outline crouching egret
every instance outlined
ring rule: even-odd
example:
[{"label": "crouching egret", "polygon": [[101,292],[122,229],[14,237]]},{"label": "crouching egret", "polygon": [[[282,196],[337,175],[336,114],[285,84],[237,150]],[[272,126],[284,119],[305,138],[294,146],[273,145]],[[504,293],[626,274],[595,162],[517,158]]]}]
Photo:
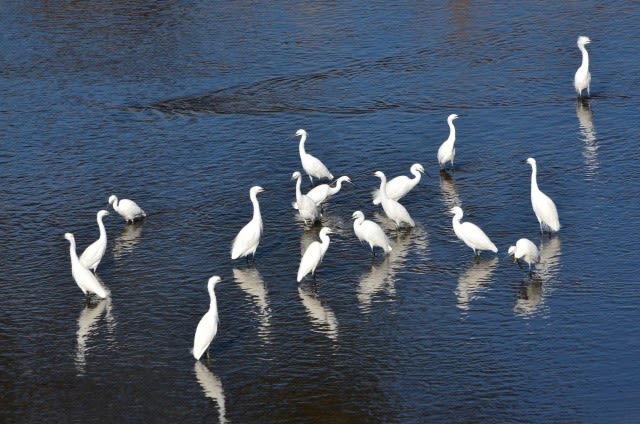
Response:
[{"label": "crouching egret", "polygon": [[315,271],[317,267],[321,262],[330,244],[330,239],[328,235],[332,233],[331,229],[327,227],[323,227],[319,234],[320,242],[315,241],[310,244],[306,250],[300,262],[297,274],[297,282],[300,282],[310,272],[315,279]]},{"label": "crouching egret", "polygon": [[328,200],[332,196],[340,191],[341,189],[342,182],[347,182],[351,183],[350,177],[346,176],[342,176],[337,179],[334,187],[332,187],[328,184],[322,184],[318,185],[305,194],[312,199],[318,207],[324,202]]},{"label": "crouching egret", "polygon": [[[411,166],[410,171],[414,178],[410,178],[404,175],[398,176],[388,181],[386,185],[386,193],[389,198],[396,201],[400,200],[403,197],[419,183],[422,175],[425,171],[422,165],[418,163],[416,163]],[[376,205],[380,204],[380,199],[379,190],[375,190],[373,194],[373,204]]]},{"label": "crouching egret", "polygon": [[311,225],[320,218],[320,213],[315,203],[309,196],[302,194],[301,189],[301,182],[302,176],[299,171],[295,171],[292,175],[292,179],[296,179],[296,202],[294,207],[298,210],[299,214],[307,224],[308,220]]},{"label": "crouching egret", "polygon": [[450,212],[455,215],[452,220],[453,229],[457,237],[465,243],[468,247],[472,248],[476,256],[480,256],[480,251],[485,250],[497,253],[498,249],[481,228],[470,222],[461,223],[460,221],[463,216],[463,210],[459,207],[455,206]]},{"label": "crouching egret", "polygon": [[72,270],[72,275],[75,281],[78,286],[86,296],[90,295],[92,293],[102,299],[107,298],[110,294],[109,290],[105,288],[91,271],[80,262],[76,252],[76,245],[74,235],[71,233],[65,233],[64,237],[70,242],[70,254]]},{"label": "crouching egret", "polygon": [[381,180],[379,191],[379,195],[382,207],[387,217],[395,222],[397,230],[404,222],[411,227],[415,227],[415,222],[411,217],[405,207],[398,202],[388,197],[386,193],[386,185],[387,183],[385,174],[381,171],[377,171],[373,174]]},{"label": "crouching egret", "polygon": [[247,257],[251,256],[255,257],[255,253],[259,244],[261,235],[263,230],[263,224],[260,211],[260,207],[257,199],[257,195],[265,190],[261,186],[253,186],[250,190],[250,197],[253,207],[253,217],[240,231],[235,238],[232,245],[231,254],[231,259],[236,259],[240,257]]},{"label": "crouching egret", "polygon": [[105,210],[100,210],[97,214],[97,221],[99,228],[99,238],[86,248],[79,259],[83,266],[91,270],[95,273],[98,266],[106,250],[107,244],[107,236],[103,221],[103,217],[109,215],[109,212]]},{"label": "crouching egret", "polygon": [[210,298],[210,304],[209,309],[200,320],[196,329],[192,353],[195,359],[198,360],[201,358],[205,351],[207,351],[207,357],[209,357],[208,349],[210,344],[215,336],[217,332],[219,320],[215,291],[214,292],[215,285],[219,283],[222,279],[218,276],[212,276],[208,281],[207,287]]},{"label": "crouching egret", "polygon": [[135,202],[129,199],[122,199],[118,200],[117,196],[111,195],[108,200],[108,203],[112,205],[115,211],[123,217],[127,223],[133,223],[136,219],[140,219],[146,217],[146,214],[143,209],[138,206]]},{"label": "crouching egret", "polygon": [[453,121],[458,118],[458,114],[450,114],[447,119],[447,121],[450,131],[449,136],[441,145],[438,150],[437,156],[439,164],[441,169],[445,168],[447,162],[451,163],[452,169],[455,156],[455,152],[456,130]]},{"label": "crouching egret", "polygon": [[383,249],[385,253],[389,253],[392,249],[388,238],[380,226],[376,223],[370,220],[366,220],[363,212],[358,210],[352,214],[352,218],[354,221],[353,228],[358,239],[362,242],[367,242],[371,249],[372,254],[374,254],[374,247],[379,247]]},{"label": "crouching egret", "polygon": [[540,226],[541,233],[543,233],[545,227],[554,232],[559,231],[560,227],[559,218],[556,206],[552,199],[550,198],[539,189],[537,183],[537,167],[535,159],[530,157],[526,160],[528,164],[530,164],[532,169],[531,178],[531,201],[533,209]]},{"label": "crouching egret", "polygon": [[528,264],[529,268],[529,273],[531,270],[531,266],[534,265],[540,261],[540,253],[538,249],[535,244],[528,239],[522,238],[517,241],[515,246],[510,246],[508,250],[508,254],[512,256],[515,262],[519,262],[519,260],[524,260]]},{"label": "crouching egret", "polygon": [[332,180],[333,176],[326,166],[317,158],[305,151],[305,144],[308,134],[304,129],[299,129],[295,135],[301,137],[299,144],[299,152],[303,169],[308,174],[312,184],[314,177],[318,179],[325,178]]},{"label": "crouching egret", "polygon": [[581,65],[577,70],[574,77],[574,86],[577,93],[578,97],[582,97],[582,91],[586,89],[588,98],[590,95],[590,86],[591,76],[589,70],[589,55],[584,45],[591,43],[591,40],[585,36],[578,36],[577,43],[578,47],[582,53],[582,61]]}]

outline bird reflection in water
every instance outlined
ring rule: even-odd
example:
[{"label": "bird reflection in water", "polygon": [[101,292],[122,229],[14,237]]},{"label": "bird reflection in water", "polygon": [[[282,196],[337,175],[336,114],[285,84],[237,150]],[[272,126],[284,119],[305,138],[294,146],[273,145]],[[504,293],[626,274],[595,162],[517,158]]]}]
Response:
[{"label": "bird reflection in water", "polygon": [[102,315],[106,313],[105,319],[107,322],[108,330],[111,334],[115,325],[115,321],[111,313],[111,298],[99,299],[92,298],[91,302],[88,302],[81,312],[78,318],[78,329],[76,333],[76,346],[75,365],[79,375],[84,375],[86,370],[86,356],[89,349],[88,345],[90,337],[95,335],[98,329],[98,324]]},{"label": "bird reflection in water", "polygon": [[455,293],[457,297],[457,304],[458,308],[465,310],[469,309],[471,301],[478,298],[480,292],[485,290],[491,282],[492,275],[499,261],[496,256],[491,258],[482,258],[474,261],[470,268],[463,274],[459,277]]},{"label": "bird reflection in water", "polygon": [[268,343],[270,334],[271,320],[271,310],[269,304],[267,288],[260,274],[256,268],[252,267],[246,268],[233,268],[234,279],[245,293],[250,296],[253,302],[258,308],[259,325],[258,334],[264,343]]},{"label": "bird reflection in water", "polygon": [[576,114],[578,118],[581,137],[585,144],[583,154],[585,165],[585,169],[586,179],[589,180],[593,178],[599,167],[598,160],[598,152],[599,146],[596,137],[596,133],[593,121],[593,116],[590,99],[578,98],[576,102]]},{"label": "bird reflection in water", "polygon": [[299,296],[309,316],[314,327],[319,331],[325,334],[330,339],[335,342],[338,336],[338,322],[336,317],[332,310],[326,306],[323,305],[319,298],[306,284],[303,283],[298,285]]},{"label": "bird reflection in water", "polygon": [[391,296],[395,296],[395,278],[397,271],[403,267],[406,256],[409,250],[412,238],[416,238],[424,243],[426,239],[424,231],[419,227],[415,227],[410,234],[405,232],[401,232],[390,238],[392,249],[384,258],[381,262],[372,264],[370,269],[362,275],[359,282],[357,296],[361,310],[365,314],[370,312],[372,300],[375,295],[384,290]]},{"label": "bird reflection in water", "polygon": [[455,207],[459,207],[461,203],[459,198],[455,180],[455,179],[445,171],[443,169],[440,173],[440,188],[443,201],[447,207],[447,211]]},{"label": "bird reflection in water", "polygon": [[133,251],[133,250],[139,242],[143,227],[144,221],[137,221],[133,223],[126,225],[119,236],[114,239],[113,256],[116,261],[123,256]]},{"label": "bird reflection in water", "polygon": [[560,237],[556,236],[541,243],[539,247],[540,255],[540,261],[536,269],[519,288],[514,311],[517,315],[528,316],[535,314],[544,305],[544,301],[546,297],[550,292],[559,272],[560,267],[561,249]]},{"label": "bird reflection in water", "polygon": [[214,374],[200,361],[196,361],[194,367],[196,377],[204,392],[205,396],[213,400],[217,403],[219,415],[218,419],[219,423],[227,423],[225,405],[225,399],[224,392],[221,380]]}]

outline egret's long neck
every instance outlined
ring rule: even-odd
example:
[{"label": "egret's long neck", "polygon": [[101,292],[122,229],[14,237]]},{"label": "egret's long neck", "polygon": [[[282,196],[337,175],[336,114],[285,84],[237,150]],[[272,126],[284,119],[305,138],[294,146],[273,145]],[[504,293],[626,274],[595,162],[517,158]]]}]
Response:
[{"label": "egret's long neck", "polygon": [[78,261],[78,258],[76,250],[76,244],[74,239],[70,239],[72,240],[69,240],[70,245],[69,250],[70,248],[70,254],[72,261]]},{"label": "egret's long neck", "polygon": [[416,184],[420,181],[421,177],[422,174],[417,170],[412,170],[412,174],[414,175],[414,179],[416,183]]},{"label": "egret's long neck", "polygon": [[531,183],[531,191],[536,191],[538,190],[537,179],[537,166],[534,164],[532,164]]},{"label": "egret's long neck", "polygon": [[452,219],[452,225],[453,227],[455,232],[457,233],[457,231],[460,225],[461,225],[460,221],[462,217],[462,214],[458,213],[454,215],[454,216]]},{"label": "egret's long neck", "polygon": [[379,196],[381,200],[384,199],[386,200],[388,197],[386,191],[386,176],[383,175],[379,177],[381,179],[379,191]]},{"label": "egret's long neck", "polygon": [[251,196],[251,200],[253,207],[253,216],[252,220],[255,221],[260,221],[261,219],[261,215],[259,203],[257,199],[257,196],[253,195]]},{"label": "egret's long neck", "polygon": [[449,138],[448,136],[447,142],[454,143],[456,138],[456,131],[455,127],[453,123],[453,120],[449,120],[448,123],[450,131]]},{"label": "egret's long neck", "polygon": [[584,45],[580,45],[579,47],[582,53],[582,61],[581,68],[585,68],[588,72],[589,64],[589,56],[587,51]]},{"label": "egret's long neck", "polygon": [[299,201],[302,195],[301,190],[301,182],[302,178],[300,177],[297,178],[296,187],[296,197],[297,201]]},{"label": "egret's long neck", "polygon": [[209,291],[210,299],[210,306],[209,310],[212,311],[217,311],[217,304],[216,297],[214,289],[214,287],[211,287]]},{"label": "egret's long neck", "polygon": [[106,238],[106,230],[103,221],[103,216],[101,215],[97,220],[99,227],[100,238]]},{"label": "egret's long neck", "polygon": [[307,136],[306,134],[303,134],[301,137],[299,144],[299,152],[301,156],[304,156],[306,153],[305,148],[305,144]]},{"label": "egret's long neck", "polygon": [[333,188],[330,187],[330,192],[332,195],[335,194],[340,191],[342,182],[342,179],[339,178],[336,182],[336,186]]},{"label": "egret's long neck", "polygon": [[324,256],[324,255],[328,249],[330,243],[330,239],[328,235],[326,234],[322,234],[321,236],[320,234],[321,244],[322,256]]}]

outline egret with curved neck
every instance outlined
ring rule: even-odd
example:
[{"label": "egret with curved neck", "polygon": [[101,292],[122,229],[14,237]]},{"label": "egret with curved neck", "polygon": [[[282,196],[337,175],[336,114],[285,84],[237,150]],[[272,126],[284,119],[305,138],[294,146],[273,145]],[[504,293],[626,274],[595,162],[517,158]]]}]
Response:
[{"label": "egret with curved neck", "polygon": [[454,216],[452,220],[452,226],[457,237],[461,240],[469,247],[473,249],[475,256],[479,256],[481,251],[485,250],[497,253],[498,249],[480,227],[470,222],[461,223],[460,221],[463,216],[463,210],[457,206],[450,211]]},{"label": "egret with curved neck", "polygon": [[458,118],[458,114],[450,114],[447,119],[448,126],[450,131],[449,136],[441,145],[438,150],[438,154],[437,155],[439,164],[441,169],[445,168],[447,162],[451,162],[451,167],[453,170],[453,164],[455,156],[455,152],[456,130],[453,121]]},{"label": "egret with curved neck", "polygon": [[[415,163],[410,168],[410,173],[414,176],[412,178],[402,175],[389,180],[386,185],[386,193],[389,198],[393,200],[398,201],[407,194],[420,182],[422,174],[425,172],[424,167],[420,163]],[[375,190],[373,193],[373,204],[376,205],[380,204],[380,199],[379,190]]]},{"label": "egret with curved neck", "polygon": [[317,267],[321,262],[330,244],[330,239],[328,235],[332,233],[331,229],[327,227],[323,227],[319,234],[320,242],[315,241],[310,244],[306,250],[301,260],[297,274],[297,282],[300,282],[307,274],[311,273],[315,280],[315,271]]},{"label": "egret with curved neck", "polygon": [[365,242],[369,244],[373,256],[374,254],[374,247],[379,247],[383,249],[385,253],[391,252],[392,248],[388,238],[380,226],[376,223],[370,220],[366,220],[363,212],[358,210],[352,214],[354,232],[359,240],[361,242]]},{"label": "egret with curved neck", "polygon": [[239,232],[233,242],[231,252],[231,259],[236,259],[242,257],[247,257],[251,256],[255,258],[255,253],[259,244],[263,229],[263,222],[261,216],[260,208],[257,195],[265,190],[259,186],[253,186],[250,190],[250,197],[253,207],[253,217]]},{"label": "egret with curved neck", "polygon": [[326,166],[317,158],[305,151],[305,144],[308,134],[304,129],[299,129],[295,135],[301,137],[299,144],[299,152],[303,169],[308,175],[313,185],[313,178],[321,179],[322,178],[326,178],[332,181],[333,176]]},{"label": "egret with curved neck", "polygon": [[80,261],[86,268],[91,269],[95,273],[98,266],[106,250],[107,244],[107,235],[103,221],[103,217],[108,216],[109,212],[105,210],[100,210],[97,214],[97,221],[99,228],[99,238],[86,248],[79,258]]},{"label": "egret with curved neck", "polygon": [[202,317],[197,326],[194,338],[194,342],[192,352],[193,356],[197,361],[201,358],[205,351],[207,352],[207,357],[209,357],[209,353],[208,349],[213,339],[217,333],[218,325],[219,321],[217,303],[214,288],[222,279],[218,276],[212,276],[208,281],[207,287],[210,298],[210,304],[209,309]]},{"label": "egret with curved neck", "polygon": [[292,175],[292,179],[296,179],[296,207],[300,216],[302,217],[305,223],[310,223],[311,225],[320,218],[320,214],[318,208],[313,200],[309,196],[302,194],[301,189],[301,184],[302,176],[299,171],[295,171]]},{"label": "egret with curved neck", "polygon": [[111,195],[108,200],[108,203],[112,205],[115,211],[123,217],[127,223],[132,223],[136,220],[146,217],[146,214],[142,208],[138,206],[135,202],[129,199],[122,199],[118,200],[117,196]]},{"label": "egret with curved neck", "polygon": [[577,44],[582,54],[582,61],[581,65],[576,71],[574,79],[574,86],[577,93],[578,97],[582,97],[582,92],[586,89],[588,98],[590,95],[590,86],[591,76],[589,70],[589,56],[587,51],[585,45],[591,43],[590,37],[580,36],[577,41]]},{"label": "egret with curved neck", "polygon": [[517,241],[515,246],[510,246],[508,250],[508,254],[512,256],[514,261],[520,265],[519,261],[524,260],[528,264],[529,268],[529,272],[531,272],[531,266],[537,264],[540,260],[540,254],[539,250],[535,244],[528,239],[522,238]]},{"label": "egret with curved neck", "polygon": [[381,180],[379,191],[380,202],[387,217],[395,222],[397,230],[402,224],[406,224],[410,227],[414,227],[415,223],[404,206],[387,196],[386,187],[387,182],[385,174],[381,171],[377,171],[373,174]]},{"label": "egret with curved neck", "polygon": [[103,299],[108,297],[110,294],[109,290],[104,287],[93,273],[80,262],[76,252],[76,245],[74,235],[71,233],[65,233],[64,237],[70,242],[70,254],[72,270],[72,275],[75,281],[78,286],[86,296],[93,294]]},{"label": "egret with curved neck", "polygon": [[541,233],[544,233],[544,228],[548,228],[550,231],[557,232],[560,228],[559,218],[556,206],[552,199],[549,197],[538,188],[537,179],[537,164],[534,158],[527,158],[527,163],[531,165],[532,170],[531,177],[531,201],[533,209],[540,226]]},{"label": "egret with curved neck", "polygon": [[314,201],[317,206],[319,206],[341,190],[341,186],[343,182],[347,182],[351,183],[350,177],[346,176],[340,176],[336,181],[336,182],[333,188],[328,184],[322,184],[318,185],[305,194]]}]

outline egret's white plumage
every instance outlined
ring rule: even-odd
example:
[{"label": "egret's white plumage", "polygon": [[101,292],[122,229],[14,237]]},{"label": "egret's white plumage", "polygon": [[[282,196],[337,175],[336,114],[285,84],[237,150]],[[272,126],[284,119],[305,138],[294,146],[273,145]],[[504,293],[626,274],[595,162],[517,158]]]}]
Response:
[{"label": "egret's white plumage", "polygon": [[522,238],[517,241],[515,246],[510,246],[508,250],[509,255],[513,256],[514,260],[523,260],[527,263],[529,267],[529,271],[531,271],[531,266],[537,264],[540,260],[540,253],[536,245],[528,239]]},{"label": "egret's white plumage", "polygon": [[294,205],[300,215],[306,223],[308,222],[312,224],[319,219],[320,215],[319,209],[311,198],[301,192],[301,184],[302,176],[299,171],[295,171],[292,175],[292,179],[296,179],[296,201]]},{"label": "egret's white plumage", "polygon": [[212,276],[208,281],[207,287],[210,298],[210,304],[209,309],[200,320],[196,329],[192,352],[195,359],[199,360],[208,349],[210,344],[215,336],[217,332],[219,320],[215,291],[214,292],[215,285],[221,281],[220,276]]},{"label": "egret's white plumage", "polygon": [[347,182],[351,183],[350,177],[346,176],[342,176],[337,179],[334,187],[332,187],[328,184],[322,184],[318,185],[305,194],[312,199],[318,207],[322,203],[326,201],[332,196],[340,191],[341,189],[342,182]]},{"label": "egret's white plumage", "polygon": [[452,169],[455,156],[455,152],[456,130],[453,121],[458,118],[458,114],[450,114],[447,119],[447,121],[450,131],[449,136],[441,145],[438,150],[437,156],[439,164],[441,169],[445,168],[447,162],[451,163]]},{"label": "egret's white plumage", "polygon": [[384,211],[388,218],[394,221],[398,229],[404,222],[411,227],[415,227],[415,222],[411,217],[405,207],[398,202],[388,197],[386,193],[386,175],[381,171],[377,171],[373,174],[379,178],[380,178],[381,182],[379,190],[379,197]]},{"label": "egret's white plumage", "polygon": [[[423,165],[416,163],[411,166],[410,171],[414,177],[412,178],[402,175],[389,180],[386,185],[386,193],[389,198],[396,201],[400,200],[403,197],[410,191],[420,182],[422,174],[424,171]],[[379,190],[375,190],[373,193],[373,204],[376,205],[380,204]]]},{"label": "egret's white plumage", "polygon": [[591,43],[591,40],[585,36],[579,36],[577,40],[577,44],[582,54],[582,61],[581,65],[576,71],[574,79],[574,86],[577,93],[578,97],[582,97],[582,93],[586,88],[587,92],[587,96],[590,96],[590,87],[591,75],[589,71],[589,55],[584,45]]},{"label": "egret's white plumage", "polygon": [[352,219],[354,219],[354,223],[353,225],[354,231],[358,239],[362,242],[367,242],[371,248],[372,254],[374,251],[374,247],[379,247],[383,249],[385,253],[389,253],[392,249],[388,238],[380,226],[376,223],[370,220],[366,220],[363,211],[355,211],[352,215]]},{"label": "egret's white plumage", "polygon": [[320,242],[315,241],[309,245],[301,259],[297,274],[297,281],[300,282],[310,272],[314,277],[317,266],[321,263],[330,243],[330,239],[328,235],[332,233],[331,229],[327,227],[323,227],[319,234]]},{"label": "egret's white plumage", "polygon": [[559,231],[560,227],[559,218],[556,206],[552,199],[550,198],[539,189],[537,183],[537,167],[535,159],[531,157],[527,159],[527,163],[531,165],[532,170],[531,177],[531,199],[532,207],[539,223],[541,232],[544,232],[544,226],[554,232]]},{"label": "egret's white plumage", "polygon": [[247,256],[255,256],[255,253],[259,244],[263,229],[263,222],[261,216],[259,203],[257,199],[257,195],[265,190],[259,186],[253,186],[250,190],[250,197],[253,207],[253,217],[240,231],[235,238],[232,245],[231,254],[231,259],[235,259]]},{"label": "egret's white plumage", "polygon": [[481,251],[485,250],[497,253],[498,249],[481,228],[470,222],[461,223],[460,221],[463,216],[463,210],[459,207],[455,206],[450,212],[455,215],[452,220],[453,228],[456,235],[462,241],[469,247],[473,249],[474,254],[479,255]]},{"label": "egret's white plumage", "polygon": [[326,166],[317,158],[305,151],[305,144],[308,134],[304,129],[299,129],[295,135],[301,137],[299,144],[299,152],[303,169],[309,176],[313,184],[313,178],[321,179],[322,178],[326,178],[332,181],[333,176]]},{"label": "egret's white plumage", "polygon": [[105,288],[91,271],[80,262],[76,252],[76,245],[74,235],[71,233],[65,233],[64,237],[70,242],[70,252],[72,271],[72,275],[76,283],[85,295],[94,294],[100,298],[107,298],[110,294],[109,290]]},{"label": "egret's white plumage", "polygon": [[107,244],[107,236],[103,221],[103,217],[109,215],[109,212],[105,210],[100,210],[97,214],[97,221],[99,228],[99,238],[86,248],[79,259],[83,266],[90,269],[95,273],[98,266],[106,250]]},{"label": "egret's white plumage", "polygon": [[143,209],[138,206],[135,202],[129,199],[122,199],[118,200],[117,196],[111,195],[108,200],[108,203],[112,205],[115,211],[123,217],[127,223],[146,217],[146,214]]}]

